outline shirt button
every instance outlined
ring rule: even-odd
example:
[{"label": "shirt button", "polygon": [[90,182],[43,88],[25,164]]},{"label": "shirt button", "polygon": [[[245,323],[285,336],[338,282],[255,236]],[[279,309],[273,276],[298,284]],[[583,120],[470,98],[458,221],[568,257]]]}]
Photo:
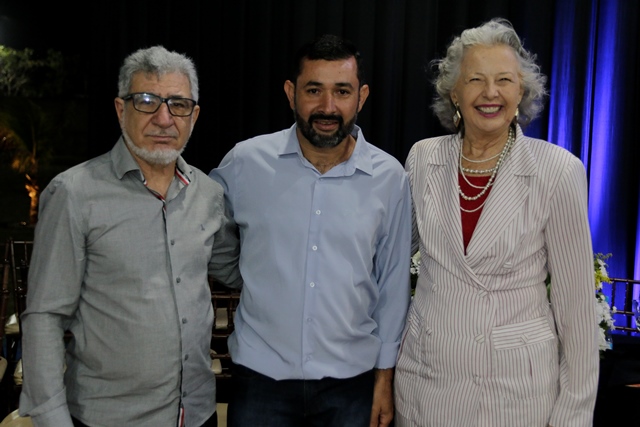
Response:
[{"label": "shirt button", "polygon": [[306,319],[307,323],[311,323],[312,319],[310,318],[308,318]]},{"label": "shirt button", "polygon": [[186,397],[187,396],[187,392],[183,392],[182,395],[182,397]]},{"label": "shirt button", "polygon": [[318,249],[316,245],[314,245],[313,247],[312,245],[312,250],[315,251]]},{"label": "shirt button", "polygon": [[310,283],[310,287],[313,287],[311,288],[315,287],[315,283],[313,282],[312,282]]},{"label": "shirt button", "polygon": [[171,245],[173,246],[175,244],[175,240],[172,239],[170,242]]},{"label": "shirt button", "polygon": [[176,280],[177,283],[180,283],[181,282],[181,278],[179,276]]},{"label": "shirt button", "polygon": [[182,318],[182,323],[185,324],[187,323],[187,319],[186,318]]},{"label": "shirt button", "polygon": [[189,355],[187,355],[189,354],[185,355],[184,359],[185,361],[189,359]]},{"label": "shirt button", "polygon": [[315,211],[316,215],[320,215],[321,214],[321,210],[317,210]]}]

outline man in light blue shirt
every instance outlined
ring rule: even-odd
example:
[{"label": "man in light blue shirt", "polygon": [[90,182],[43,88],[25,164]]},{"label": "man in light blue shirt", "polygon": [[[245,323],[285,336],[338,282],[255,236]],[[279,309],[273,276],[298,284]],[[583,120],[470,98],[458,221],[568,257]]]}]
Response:
[{"label": "man in light blue shirt", "polygon": [[409,275],[411,226],[411,205],[408,181],[400,162],[367,142],[355,121],[370,91],[363,81],[360,54],[351,43],[334,36],[324,36],[302,47],[295,57],[292,78],[283,85],[297,122],[291,128],[238,143],[209,175],[223,186],[228,206],[239,229],[241,243],[240,270],[245,282],[235,320],[236,329],[228,341],[234,365],[234,377],[228,412],[229,426],[258,426],[297,427],[303,425],[352,426],[388,426],[393,417],[392,377],[410,295]]}]

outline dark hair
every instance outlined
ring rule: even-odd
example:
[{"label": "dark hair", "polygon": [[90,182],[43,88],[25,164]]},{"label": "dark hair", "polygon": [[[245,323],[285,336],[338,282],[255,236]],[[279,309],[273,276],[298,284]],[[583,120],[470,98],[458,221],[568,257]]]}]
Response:
[{"label": "dark hair", "polygon": [[357,66],[357,76],[360,87],[364,84],[364,75],[361,55],[357,47],[351,42],[338,36],[329,34],[325,34],[308,43],[304,44],[295,54],[293,60],[291,74],[291,81],[295,84],[298,77],[302,71],[302,62],[305,60],[323,60],[332,61],[348,59],[354,56]]}]

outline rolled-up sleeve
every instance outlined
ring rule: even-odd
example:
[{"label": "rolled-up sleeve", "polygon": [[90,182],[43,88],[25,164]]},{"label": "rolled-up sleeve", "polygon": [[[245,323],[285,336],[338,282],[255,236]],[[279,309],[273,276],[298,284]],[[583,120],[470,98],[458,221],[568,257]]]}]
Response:
[{"label": "rolled-up sleeve", "polygon": [[377,333],[382,343],[381,350],[375,368],[382,369],[394,367],[400,344],[401,336],[410,299],[410,279],[409,275],[411,244],[411,200],[408,179],[404,176],[396,193],[397,198],[392,205],[388,219],[386,236],[382,240],[376,253],[375,272],[377,277],[380,294],[377,306],[372,316],[378,325]]}]

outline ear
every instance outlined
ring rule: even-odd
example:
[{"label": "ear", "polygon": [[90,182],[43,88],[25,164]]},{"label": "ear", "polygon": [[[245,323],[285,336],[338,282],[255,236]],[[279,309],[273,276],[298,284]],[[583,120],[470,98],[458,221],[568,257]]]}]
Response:
[{"label": "ear", "polygon": [[195,124],[199,115],[200,110],[200,106],[198,105],[196,105],[191,116],[191,126],[193,127]]},{"label": "ear", "polygon": [[295,108],[295,84],[289,80],[286,80],[284,84],[284,90],[289,101],[290,107],[293,111]]},{"label": "ear", "polygon": [[119,123],[122,128],[124,126],[123,119],[125,101],[118,97],[117,96],[114,100],[114,104],[118,118]]},{"label": "ear", "polygon": [[368,97],[370,90],[368,85],[364,84],[359,90],[359,99],[358,112],[360,112],[365,102]]}]

